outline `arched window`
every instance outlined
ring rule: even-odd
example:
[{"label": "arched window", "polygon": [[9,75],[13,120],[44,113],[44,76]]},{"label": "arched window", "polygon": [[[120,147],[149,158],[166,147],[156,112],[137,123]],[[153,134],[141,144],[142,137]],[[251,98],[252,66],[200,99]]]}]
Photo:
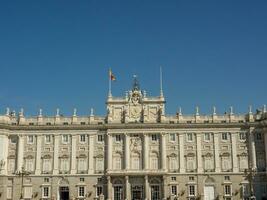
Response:
[{"label": "arched window", "polygon": [[104,172],[104,160],[102,155],[100,155],[96,157],[95,160],[95,167],[96,171],[102,172],[103,170]]},{"label": "arched window", "polygon": [[196,168],[196,163],[195,154],[191,153],[190,152],[187,156],[186,164],[187,166],[187,171],[194,171]]},{"label": "arched window", "polygon": [[212,154],[209,153],[205,155],[204,160],[204,169],[207,170],[213,170],[214,168],[214,164]]},{"label": "arched window", "polygon": [[65,172],[69,171],[70,166],[69,157],[68,156],[64,156],[60,158],[60,171]]},{"label": "arched window", "polygon": [[177,157],[174,153],[173,155],[170,155],[169,158],[169,170],[172,171],[178,170],[178,166]]},{"label": "arched window", "polygon": [[239,167],[241,171],[245,171],[243,170],[248,169],[248,159],[247,155],[244,154],[240,156],[239,159]]},{"label": "arched window", "polygon": [[158,154],[154,152],[155,153],[151,153],[150,156],[150,169],[158,169],[159,167],[159,163]]},{"label": "arched window", "polygon": [[78,171],[85,171],[87,168],[87,162],[85,161],[87,161],[85,157],[79,157],[78,160]]},{"label": "arched window", "polygon": [[118,153],[114,155],[113,160],[113,169],[117,170],[121,170],[122,168],[122,157],[120,153]]},{"label": "arched window", "polygon": [[131,169],[141,169],[140,154],[136,152],[133,152],[131,156]]},{"label": "arched window", "polygon": [[228,171],[232,169],[230,168],[232,168],[229,154],[223,154],[221,160],[222,158],[222,163],[221,161],[222,165],[222,170],[224,171]]},{"label": "arched window", "polygon": [[32,156],[28,156],[27,158],[26,156],[25,163],[25,170],[29,172],[33,172],[34,170],[34,158]]}]

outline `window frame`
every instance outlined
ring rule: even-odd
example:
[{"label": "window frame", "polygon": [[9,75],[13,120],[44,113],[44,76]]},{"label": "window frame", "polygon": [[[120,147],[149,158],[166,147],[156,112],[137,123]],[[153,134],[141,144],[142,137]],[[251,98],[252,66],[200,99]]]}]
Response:
[{"label": "window frame", "polygon": [[176,140],[176,134],[174,133],[170,133],[169,136],[169,141],[171,142],[175,142]]},{"label": "window frame", "polygon": [[187,142],[193,142],[194,141],[193,137],[194,139],[193,134],[194,133],[186,133],[186,138]]},{"label": "window frame", "polygon": [[[51,142],[51,135],[45,135],[45,144],[50,144]],[[49,141],[46,139],[49,138]]]},{"label": "window frame", "polygon": [[[67,134],[63,134],[62,137],[62,143],[64,144],[68,144],[70,140],[69,137],[69,135]],[[67,140],[66,142],[64,138],[65,138],[65,136]]]},{"label": "window frame", "polygon": [[81,134],[80,136],[79,134],[79,142],[82,143],[86,143],[86,135],[85,134]]},{"label": "window frame", "polygon": [[[50,198],[50,186],[42,186],[42,198]],[[45,195],[46,193],[47,192],[47,196]],[[46,192],[45,190],[46,188],[47,190]]]},{"label": "window frame", "polygon": [[[34,136],[32,135],[28,135],[27,138],[27,144],[34,144]],[[30,138],[31,138],[31,139],[30,140]]]},{"label": "window frame", "polygon": [[98,136],[97,134],[97,142],[99,143],[103,143],[104,139],[104,135],[103,134],[99,134]]},{"label": "window frame", "polygon": [[[96,197],[98,197],[102,194],[103,196],[103,186],[101,185],[97,185],[96,188]],[[99,188],[101,193],[99,195],[99,190],[98,190]]]},{"label": "window frame", "polygon": [[[81,185],[77,187],[78,192],[77,190],[78,196],[77,194],[78,198],[82,198],[86,197],[86,188],[83,184],[81,187]],[[82,189],[83,187],[83,195],[81,195],[81,190],[79,189]]]}]

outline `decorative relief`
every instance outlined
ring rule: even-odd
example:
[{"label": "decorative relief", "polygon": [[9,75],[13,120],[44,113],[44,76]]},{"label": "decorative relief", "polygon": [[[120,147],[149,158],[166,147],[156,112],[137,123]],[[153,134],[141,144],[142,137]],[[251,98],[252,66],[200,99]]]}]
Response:
[{"label": "decorative relief", "polygon": [[139,137],[132,137],[130,140],[130,147],[131,151],[137,151],[141,150],[141,138]]}]

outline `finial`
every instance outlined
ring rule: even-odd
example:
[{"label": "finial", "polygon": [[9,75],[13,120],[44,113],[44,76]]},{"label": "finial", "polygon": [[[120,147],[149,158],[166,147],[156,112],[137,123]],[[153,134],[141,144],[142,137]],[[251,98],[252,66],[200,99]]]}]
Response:
[{"label": "finial", "polygon": [[179,112],[178,112],[181,117],[182,114],[182,109],[183,108],[179,107]]},{"label": "finial", "polygon": [[213,115],[216,115],[216,108],[217,107],[213,106]]},{"label": "finial", "polygon": [[39,117],[42,117],[42,109],[40,107],[39,112]]},{"label": "finial", "polygon": [[73,114],[74,117],[77,116],[77,109],[75,108],[74,107]]},{"label": "finial", "polygon": [[199,108],[200,107],[196,106],[196,115],[199,115]]},{"label": "finial", "polygon": [[90,114],[91,117],[94,116],[94,109],[92,108],[91,107]]},{"label": "finial", "polygon": [[128,91],[126,91],[125,94],[125,99],[128,99]]},{"label": "finial", "polygon": [[249,108],[249,114],[252,114],[252,105],[250,105]]},{"label": "finial", "polygon": [[266,109],[266,105],[264,103],[263,108],[263,113],[266,113],[267,112]]},{"label": "finial", "polygon": [[16,111],[14,109],[11,113],[11,116],[16,116]]},{"label": "finial", "polygon": [[24,116],[24,109],[22,107],[20,110],[19,116],[22,117]]},{"label": "finial", "polygon": [[163,97],[163,87],[162,74],[162,68],[160,65],[160,97]]},{"label": "finial", "polygon": [[59,113],[60,111],[58,107],[56,110],[56,116],[59,117]]},{"label": "finial", "polygon": [[233,106],[230,106],[230,115],[231,115],[235,114],[233,112]]},{"label": "finial", "polygon": [[10,108],[8,106],[6,109],[6,115],[8,115],[9,117],[10,113]]}]

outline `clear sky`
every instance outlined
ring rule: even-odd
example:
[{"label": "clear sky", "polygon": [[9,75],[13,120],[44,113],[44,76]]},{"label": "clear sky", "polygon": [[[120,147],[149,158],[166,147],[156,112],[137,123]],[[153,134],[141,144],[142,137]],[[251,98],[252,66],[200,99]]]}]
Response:
[{"label": "clear sky", "polygon": [[253,105],[254,110],[267,102],[267,1],[234,1],[230,0],[216,1],[187,1],[173,0],[164,1],[153,0],[149,1],[137,0],[132,1],[102,0],[59,1],[55,0],[39,1],[14,1],[2,0],[0,4],[0,109],[3,114],[7,106],[18,111],[23,106],[26,115],[36,115],[41,106],[45,115],[54,115],[57,106],[63,115],[70,115],[75,106],[78,110],[79,115],[88,115],[92,106],[97,114],[103,116],[106,112],[105,103],[108,87],[108,68],[111,67],[118,80],[113,83],[113,96],[121,96],[131,87],[133,74],[138,75],[142,89],[146,90],[149,95],[155,96],[159,95],[159,65],[163,67],[164,91],[167,102],[167,113],[174,114],[180,105],[184,114],[193,114],[197,104],[200,108],[200,113],[211,113],[211,106],[216,105],[219,113],[225,113],[232,104],[236,113],[246,113],[249,105]]}]

